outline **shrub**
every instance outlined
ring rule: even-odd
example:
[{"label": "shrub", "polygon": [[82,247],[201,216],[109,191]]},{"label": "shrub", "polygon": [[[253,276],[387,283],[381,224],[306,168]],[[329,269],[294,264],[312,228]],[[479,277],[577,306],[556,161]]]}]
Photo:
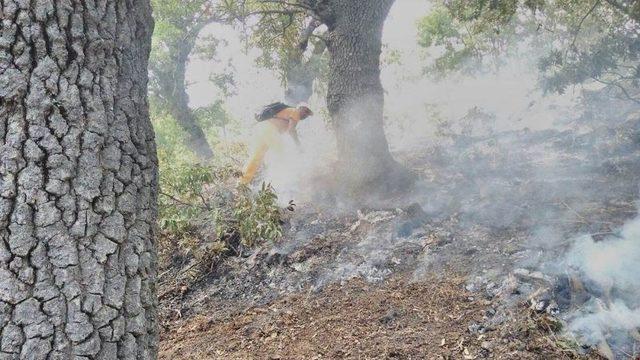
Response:
[{"label": "shrub", "polygon": [[160,210],[159,225],[164,237],[173,241],[172,251],[202,263],[203,268],[210,268],[216,260],[229,255],[243,255],[246,250],[267,242],[272,243],[282,236],[282,224],[281,209],[277,204],[277,195],[270,185],[265,184],[255,193],[247,187],[236,185],[239,172],[233,165],[205,166],[195,164],[189,165],[175,163],[166,165],[161,174]]},{"label": "shrub", "polygon": [[243,246],[248,247],[252,247],[258,244],[267,241],[272,243],[282,236],[281,215],[280,209],[277,203],[277,196],[271,185],[263,183],[261,189],[254,195],[248,187],[239,187],[236,199],[231,209],[231,213],[233,217],[232,228],[228,228],[229,222],[217,222],[222,225],[221,231],[227,233],[237,231]]},{"label": "shrub", "polygon": [[[282,219],[275,192],[270,185],[265,184],[255,193],[246,187],[237,187],[237,179],[240,174],[239,167],[247,151],[242,144],[225,139],[210,140],[215,146],[216,159],[210,164],[200,164],[193,152],[182,142],[186,135],[172,117],[156,108],[152,115],[158,147],[159,175],[159,224],[160,234],[159,250],[162,267],[174,266],[179,267],[189,264],[188,268],[203,271],[210,269],[224,257],[245,254],[246,250],[266,242],[275,242],[282,234]],[[215,137],[219,132],[210,129],[206,131],[210,137]]]}]

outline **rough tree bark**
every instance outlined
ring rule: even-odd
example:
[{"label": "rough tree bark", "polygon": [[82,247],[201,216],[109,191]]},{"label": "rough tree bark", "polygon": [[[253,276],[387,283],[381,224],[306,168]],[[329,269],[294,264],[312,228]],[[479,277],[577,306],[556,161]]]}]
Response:
[{"label": "rough tree bark", "polygon": [[159,94],[168,106],[169,110],[179,125],[189,136],[184,140],[187,147],[193,150],[200,160],[204,161],[208,161],[212,159],[214,154],[201,127],[197,123],[195,116],[189,105],[189,99],[186,89],[185,80],[187,63],[201,29],[211,22],[207,22],[197,26],[185,36],[185,40],[168,45],[176,47],[170,51],[174,56],[173,63],[169,65],[169,69],[152,68],[152,73],[158,78]]},{"label": "rough tree bark", "polygon": [[380,78],[380,68],[381,42],[383,25],[394,0],[369,0],[365,2],[359,2],[347,0],[309,0],[302,3],[312,7],[317,15],[328,26],[327,44],[330,55],[330,64],[327,103],[337,137],[338,153],[342,160],[343,177],[354,189],[383,192],[401,189],[408,186],[412,180],[410,173],[392,158],[384,131],[383,116],[384,96]]},{"label": "rough tree bark", "polygon": [[149,0],[78,1],[64,0],[1,0],[0,61],[0,359],[113,359],[154,358],[157,353],[157,327],[155,287],[156,265],[155,239],[157,164],[153,130],[149,120],[147,98],[147,66],[153,25]]}]

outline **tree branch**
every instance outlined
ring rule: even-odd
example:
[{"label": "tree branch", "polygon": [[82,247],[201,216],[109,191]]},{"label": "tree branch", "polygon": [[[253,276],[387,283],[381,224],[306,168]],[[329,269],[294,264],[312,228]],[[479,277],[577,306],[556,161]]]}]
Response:
[{"label": "tree branch", "polygon": [[326,46],[328,39],[322,34],[318,35],[314,34],[313,33],[311,37],[315,38],[319,40]]},{"label": "tree branch", "polygon": [[284,15],[293,15],[298,14],[305,13],[305,11],[299,10],[257,10],[259,11],[254,11],[240,15],[239,18],[244,20],[245,19],[252,16],[257,15],[277,14]]},{"label": "tree branch", "polygon": [[325,51],[327,47],[326,40],[324,37],[318,35],[314,35],[314,37],[318,38],[320,40],[314,45],[313,55],[316,56],[322,55]]},{"label": "tree branch", "polygon": [[601,0],[596,0],[593,5],[589,10],[581,19],[575,31],[573,40],[570,46],[570,50],[575,48],[575,44],[577,40],[579,34],[581,30],[583,24],[586,19],[590,16],[600,3]]},{"label": "tree branch", "polygon": [[297,47],[300,51],[305,52],[308,46],[309,40],[313,34],[313,33],[317,27],[318,28],[321,24],[320,22],[316,20],[312,20],[308,25],[301,33],[300,38],[299,38]]},{"label": "tree branch", "polygon": [[286,6],[294,7],[298,7],[304,9],[308,11],[313,11],[313,8],[310,7],[301,3],[294,3],[286,1],[278,0],[259,0],[259,2],[264,3],[280,4]]},{"label": "tree branch", "polygon": [[621,90],[621,92],[625,95],[626,99],[627,99],[634,102],[638,104],[640,104],[640,99],[636,98],[635,98],[629,94],[628,90],[618,83],[614,82],[609,82],[593,77],[591,78],[596,81],[605,85],[612,86],[616,87]]}]

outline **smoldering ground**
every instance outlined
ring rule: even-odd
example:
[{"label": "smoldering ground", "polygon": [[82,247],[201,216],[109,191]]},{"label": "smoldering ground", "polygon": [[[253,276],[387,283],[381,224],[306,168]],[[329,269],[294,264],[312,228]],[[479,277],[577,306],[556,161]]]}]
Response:
[{"label": "smoldering ground", "polygon": [[636,218],[596,241],[592,235],[578,236],[572,239],[569,250],[557,259],[555,264],[546,264],[543,268],[549,273],[572,278],[584,285],[574,286],[572,303],[563,315],[568,324],[567,330],[583,343],[600,346],[605,354],[636,354],[635,343],[640,341],[638,330],[640,326],[640,281],[635,265],[640,261],[640,219]]},{"label": "smoldering ground", "polygon": [[[261,276],[270,280],[262,295],[273,298],[273,292],[315,288],[356,277],[378,282],[396,271],[410,271],[417,282],[428,273],[464,273],[471,279],[481,276],[484,286],[495,290],[504,279],[516,270],[543,271],[552,286],[571,274],[584,283],[586,293],[578,305],[568,302],[561,310],[571,336],[588,345],[609,341],[617,354],[631,351],[636,341],[630,332],[637,327],[639,285],[633,272],[640,250],[635,203],[638,198],[640,106],[616,98],[616,93],[602,89],[571,89],[564,95],[543,94],[539,88],[535,57],[508,59],[498,72],[453,78],[438,82],[424,77],[418,54],[404,47],[403,63],[383,68],[387,133],[395,157],[421,178],[411,195],[372,209],[345,206],[339,197],[330,196],[335,162],[338,156],[331,128],[321,114],[300,126],[306,152],[298,153],[292,143],[286,144],[282,155],[267,162],[264,179],[274,184],[284,205],[292,198],[299,206],[281,243],[262,255],[268,264],[280,263],[285,265],[265,268]],[[243,296],[234,279],[219,279],[228,296]],[[317,115],[324,105],[320,96],[310,102]],[[537,285],[521,284],[522,292],[535,293]],[[408,210],[417,203],[423,212],[415,218]],[[338,235],[351,237],[347,244],[335,240]],[[252,278],[248,271],[235,280]]]},{"label": "smoldering ground", "polygon": [[[397,158],[420,176],[421,180],[408,198],[379,207],[380,211],[349,209],[357,224],[369,224],[363,227],[354,225],[352,243],[338,252],[332,262],[324,263],[311,282],[316,286],[357,277],[377,282],[402,269],[412,268],[417,281],[427,273],[445,273],[452,270],[485,277],[487,283],[498,283],[516,269],[541,270],[551,279],[549,285],[571,272],[585,283],[599,285],[587,287],[586,301],[563,308],[562,318],[567,321],[567,331],[581,343],[595,346],[607,339],[617,354],[631,352],[636,340],[630,334],[636,326],[638,283],[632,280],[640,239],[632,230],[637,222],[624,223],[634,218],[638,193],[639,156],[638,143],[640,108],[604,94],[587,93],[583,96],[554,96],[523,90],[518,93],[529,93],[525,101],[519,100],[520,108],[509,103],[515,82],[535,89],[535,77],[529,83],[517,81],[518,71],[457,82],[455,86],[464,103],[442,102],[418,109],[406,106],[408,129],[390,129],[392,147]],[[314,237],[299,231],[291,241],[287,240],[274,251],[285,254],[298,250]],[[406,232],[402,230],[410,219],[403,215],[413,202],[424,210],[424,222]],[[322,169],[306,163],[308,177],[317,180],[330,169],[329,160]],[[300,181],[291,193],[294,197],[297,190],[321,192],[322,184]],[[331,213],[339,204],[314,200],[313,205],[318,211]],[[480,83],[496,98],[491,100],[486,91],[474,97]],[[608,296],[603,295],[601,281],[610,282]],[[604,105],[610,110],[595,112],[587,101],[595,108]],[[388,91],[387,102],[394,103],[394,92]],[[395,115],[387,110],[387,122],[392,123]],[[333,159],[320,154],[313,155],[312,159]],[[430,85],[452,88],[450,82]],[[413,135],[408,140],[402,139],[402,131]],[[532,293],[539,289],[532,286],[523,291]],[[509,109],[499,108],[502,100]],[[482,107],[486,103],[494,104],[488,109]]]}]

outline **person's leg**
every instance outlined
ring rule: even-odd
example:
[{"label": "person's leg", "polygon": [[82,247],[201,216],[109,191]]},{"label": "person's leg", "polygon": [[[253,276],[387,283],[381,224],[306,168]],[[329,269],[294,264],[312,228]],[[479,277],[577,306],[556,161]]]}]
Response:
[{"label": "person's leg", "polygon": [[254,178],[258,170],[262,164],[265,156],[269,148],[267,144],[263,142],[263,143],[256,147],[254,153],[246,167],[242,177],[239,184],[245,185],[249,184]]},{"label": "person's leg", "polygon": [[253,154],[245,169],[244,174],[239,183],[241,184],[247,185],[254,179],[259,169],[264,162],[265,156],[268,151],[277,150],[275,151],[281,150],[281,135],[276,126],[269,122],[266,122],[259,124],[258,133],[259,134],[256,138],[253,148],[254,149]]}]

